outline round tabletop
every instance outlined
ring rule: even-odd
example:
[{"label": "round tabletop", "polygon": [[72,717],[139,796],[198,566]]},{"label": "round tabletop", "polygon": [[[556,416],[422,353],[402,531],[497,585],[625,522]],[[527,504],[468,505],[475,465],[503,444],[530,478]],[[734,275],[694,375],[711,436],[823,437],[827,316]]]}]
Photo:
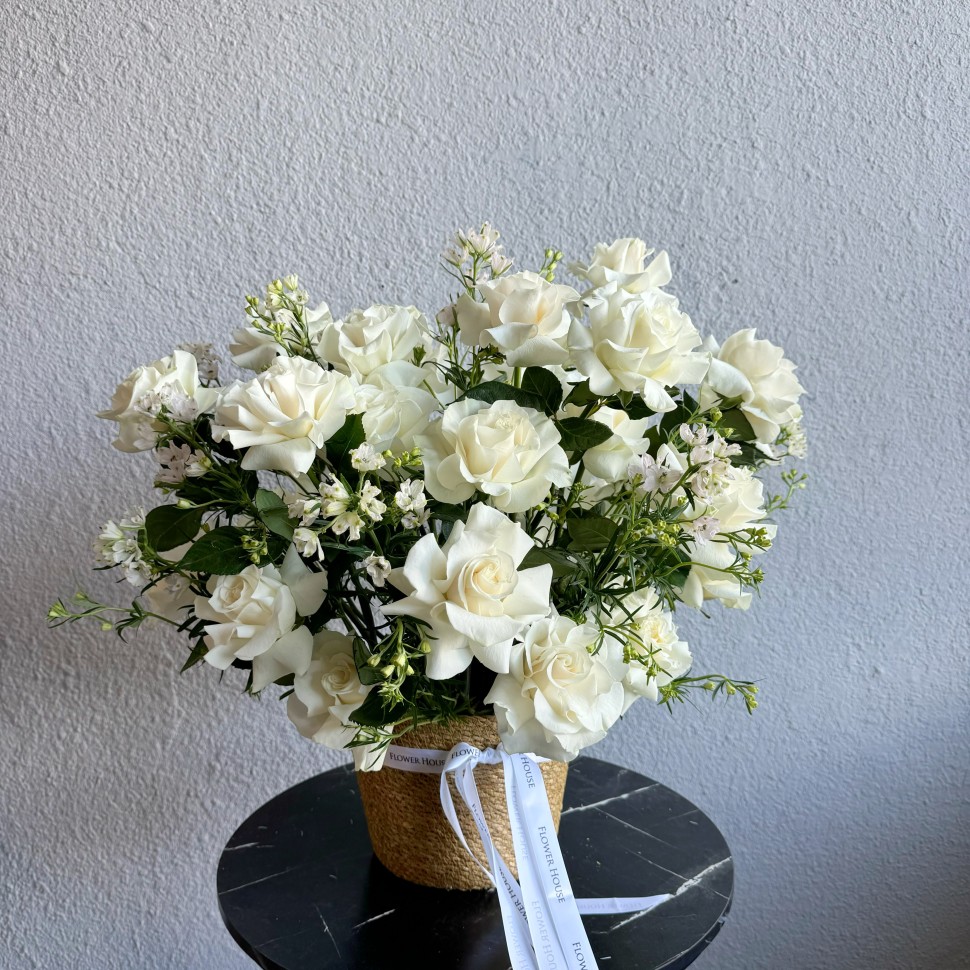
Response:
[{"label": "round tabletop", "polygon": [[[217,883],[220,912],[234,940],[259,966],[276,970],[381,970],[406,964],[445,970],[508,970],[509,964],[498,899],[494,891],[444,891],[413,885],[392,875],[373,856],[351,765],[320,774],[278,795],[255,812],[234,832],[219,861]],[[576,897],[674,895],[647,913],[582,917],[598,964],[618,970],[678,970],[689,965],[714,938],[729,910],[733,889],[733,866],[728,845],[712,821],[681,795],[646,777],[593,758],[582,757],[570,764],[559,840]]]}]

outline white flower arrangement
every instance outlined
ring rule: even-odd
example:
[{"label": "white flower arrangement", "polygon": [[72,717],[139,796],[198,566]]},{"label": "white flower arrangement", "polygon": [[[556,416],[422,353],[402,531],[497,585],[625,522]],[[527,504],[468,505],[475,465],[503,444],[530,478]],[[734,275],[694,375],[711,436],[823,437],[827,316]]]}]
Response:
[{"label": "white flower arrangement", "polygon": [[678,605],[702,609],[708,600],[746,609],[763,577],[755,562],[775,537],[770,513],[785,507],[806,476],[785,470],[781,494],[765,499],[763,474],[805,451],[799,381],[781,349],[743,329],[719,344],[703,338],[666,287],[671,279],[669,259],[635,238],[597,245],[589,263],[570,263],[578,288],[554,281],[562,253],[548,249],[540,270],[515,273],[489,224],[456,236],[442,256],[460,291],[432,321],[414,307],[376,305],[335,320],[325,303],[312,310],[296,276],[271,282],[263,298],[247,297],[247,325],[236,330],[229,348],[236,366],[256,374],[221,385],[212,346],[193,343],[130,373],[100,416],[117,423],[116,447],[125,452],[155,451],[155,486],[169,502],[104,527],[95,544],[101,568],[117,568],[140,592],[129,607],[112,607],[78,594],[72,607],[58,600],[49,614],[54,625],[89,617],[121,633],[152,618],[174,624],[189,642],[185,669],[199,662],[245,670],[251,695],[277,684],[296,729],[319,744],[353,749],[358,768],[378,768],[388,741],[413,725],[471,714],[494,713],[505,748],[566,761],[600,739],[639,697],[670,706],[695,689],[742,697],[749,712],[757,706],[755,683],[692,673],[692,658],[672,619]]}]

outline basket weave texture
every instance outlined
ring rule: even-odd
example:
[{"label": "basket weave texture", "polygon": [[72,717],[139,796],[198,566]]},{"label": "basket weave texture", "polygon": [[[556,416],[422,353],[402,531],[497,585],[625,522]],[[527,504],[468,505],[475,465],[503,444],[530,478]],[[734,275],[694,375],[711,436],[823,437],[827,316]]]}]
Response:
[{"label": "basket weave texture", "polygon": [[[467,890],[492,888],[488,876],[472,861],[443,814],[439,794],[440,775],[415,773],[385,767],[378,771],[356,773],[371,842],[376,856],[385,867],[399,877],[418,884],[437,888]],[[500,741],[494,717],[464,717],[445,724],[422,725],[394,741],[398,746],[447,751],[461,741],[480,748],[495,747]],[[491,837],[503,858],[517,877],[513,845],[505,797],[504,773],[501,765],[478,765],[474,774]],[[540,765],[556,830],[558,831],[568,764],[550,761]],[[455,791],[453,779],[449,780],[466,841],[482,865],[487,865],[473,817]]]}]

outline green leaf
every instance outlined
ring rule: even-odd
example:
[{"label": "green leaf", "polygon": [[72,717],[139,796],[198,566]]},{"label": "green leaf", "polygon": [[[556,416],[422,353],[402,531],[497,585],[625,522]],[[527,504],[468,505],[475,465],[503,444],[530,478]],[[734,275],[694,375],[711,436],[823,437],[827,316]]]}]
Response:
[{"label": "green leaf", "polygon": [[193,540],[199,531],[204,510],[200,508],[181,509],[176,505],[164,505],[153,509],[147,514],[145,523],[147,544],[157,552],[165,552]]},{"label": "green leaf", "polygon": [[613,434],[612,430],[604,424],[593,420],[576,417],[562,419],[557,424],[561,437],[561,446],[568,453],[582,453],[608,440]]},{"label": "green leaf", "polygon": [[671,586],[681,590],[686,583],[690,573],[691,567],[688,563],[677,568],[668,574],[667,580]]},{"label": "green leaf", "polygon": [[588,379],[578,384],[575,385],[566,398],[566,404],[574,405],[582,407],[600,400],[600,396],[591,392]]},{"label": "green leaf", "polygon": [[724,426],[730,427],[733,432],[729,439],[733,441],[737,440],[749,442],[756,440],[757,436],[752,427],[749,420],[745,414],[738,409],[731,409],[723,412],[723,422]]},{"label": "green leaf", "polygon": [[292,538],[294,527],[289,518],[287,507],[281,498],[275,493],[266,489],[259,489],[255,496],[254,502],[260,514],[260,519],[267,529],[288,541]]},{"label": "green leaf", "polygon": [[282,508],[287,508],[281,497],[269,489],[259,488],[254,498],[254,503],[260,512],[276,510]]},{"label": "green leaf", "polygon": [[279,564],[283,559],[290,546],[290,540],[280,534],[271,533],[266,536],[267,546],[267,556],[262,559],[259,564],[260,566],[264,565],[268,562],[275,564]]},{"label": "green leaf", "polygon": [[761,452],[753,445],[749,443],[741,443],[741,454],[731,457],[731,464],[743,467],[757,467],[765,462],[765,455]]},{"label": "green leaf", "polygon": [[466,392],[465,397],[491,404],[501,400],[510,400],[523,407],[531,408],[540,411],[544,411],[544,402],[540,396],[499,381],[488,381],[471,388]]},{"label": "green leaf", "polygon": [[521,387],[522,391],[535,396],[543,402],[541,410],[550,415],[554,415],[562,404],[563,396],[563,390],[560,381],[549,371],[541,367],[533,366],[525,369],[522,376]]},{"label": "green leaf", "polygon": [[571,542],[569,548],[578,551],[598,551],[606,548],[614,538],[618,528],[617,523],[603,516],[591,516],[583,517],[571,515],[567,519],[567,528]]},{"label": "green leaf", "polygon": [[467,511],[464,506],[452,504],[440,503],[435,502],[433,506],[433,518],[438,521],[447,522],[463,521],[467,515]]},{"label": "green leaf", "polygon": [[535,547],[528,552],[520,564],[520,568],[529,568],[545,564],[551,564],[554,578],[560,578],[576,574],[578,566],[571,556],[563,550],[551,547]]},{"label": "green leaf", "polygon": [[367,662],[371,654],[363,640],[359,637],[355,637],[353,643],[353,654],[359,681],[364,685],[373,685],[383,681],[383,675],[377,667],[373,667]]},{"label": "green leaf", "polygon": [[379,727],[398,722],[406,713],[409,706],[404,702],[386,702],[377,688],[370,691],[364,701],[349,717],[352,721],[363,726]]},{"label": "green leaf", "polygon": [[683,393],[681,402],[672,411],[664,412],[659,424],[648,431],[648,437],[653,443],[654,439],[659,443],[665,443],[673,433],[680,425],[688,422],[697,409],[697,403],[690,395]]},{"label": "green leaf", "polygon": [[638,420],[647,417],[652,416],[655,412],[648,407],[640,395],[634,395],[630,401],[623,408],[631,420]]},{"label": "green leaf", "polygon": [[321,538],[319,542],[322,548],[329,549],[350,554],[358,558],[367,557],[373,550],[369,547],[361,545],[347,544],[337,541],[333,541]]},{"label": "green leaf", "polygon": [[188,657],[179,672],[183,673],[190,669],[198,663],[201,662],[208,650],[207,646],[201,637],[192,649]]},{"label": "green leaf", "polygon": [[361,414],[348,415],[343,425],[325,444],[327,456],[334,466],[339,467],[345,460],[351,451],[364,442],[365,436]]},{"label": "green leaf", "polygon": [[204,535],[195,542],[178,563],[179,570],[185,572],[194,572],[215,575],[236,575],[252,563],[241,541],[245,531],[237,527],[223,526]]}]

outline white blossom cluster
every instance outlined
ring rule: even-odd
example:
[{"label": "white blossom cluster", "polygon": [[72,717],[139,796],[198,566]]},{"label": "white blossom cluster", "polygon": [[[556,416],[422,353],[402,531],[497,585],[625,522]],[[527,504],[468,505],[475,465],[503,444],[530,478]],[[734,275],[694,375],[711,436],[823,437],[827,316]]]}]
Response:
[{"label": "white blossom cluster", "polygon": [[[452,714],[492,711],[507,749],[567,760],[602,738],[638,697],[669,704],[691,686],[742,693],[751,710],[754,686],[691,675],[693,659],[672,618],[677,606],[748,607],[762,575],[754,563],[775,538],[769,513],[784,507],[802,478],[786,472],[787,494],[766,498],[763,473],[806,451],[800,385],[781,348],[742,329],[719,344],[703,337],[667,287],[673,278],[668,257],[632,237],[596,246],[589,261],[569,263],[575,286],[554,281],[561,253],[550,249],[540,270],[514,272],[493,227],[457,232],[442,257],[461,290],[433,320],[413,306],[375,305],[335,318],[325,303],[314,308],[296,276],[282,277],[246,303],[247,323],[234,332],[229,354],[251,376],[219,386],[218,358],[210,344],[189,344],[129,374],[102,415],[117,424],[116,448],[154,452],[156,485],[173,500],[142,516],[107,524],[96,542],[97,557],[143,589],[152,615],[175,622],[194,640],[191,661],[245,669],[252,694],[276,683],[287,690],[287,713],[304,736],[333,747],[350,746],[359,767],[377,767],[391,725]],[[486,671],[491,687],[477,697],[467,693],[471,669]]]},{"label": "white blossom cluster", "polygon": [[132,585],[141,587],[150,580],[151,570],[144,558],[138,536],[144,525],[145,515],[144,510],[139,509],[120,519],[118,523],[110,520],[105,524],[94,542],[95,561],[102,565],[120,567],[127,581]]}]

